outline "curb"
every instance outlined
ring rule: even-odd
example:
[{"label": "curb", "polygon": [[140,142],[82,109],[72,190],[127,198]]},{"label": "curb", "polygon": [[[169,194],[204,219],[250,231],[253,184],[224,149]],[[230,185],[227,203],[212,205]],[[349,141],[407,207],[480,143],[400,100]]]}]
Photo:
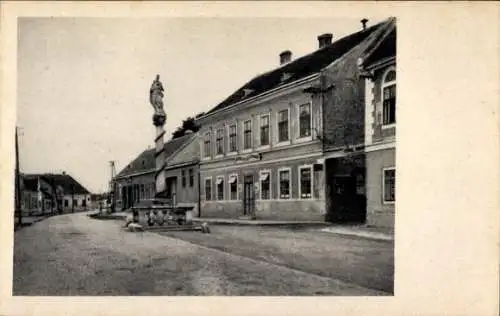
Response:
[{"label": "curb", "polygon": [[357,237],[375,240],[392,242],[394,241],[394,237],[390,235],[378,233],[357,232],[353,232],[338,230],[332,230],[322,229],[321,232],[329,233],[338,235],[347,236]]}]

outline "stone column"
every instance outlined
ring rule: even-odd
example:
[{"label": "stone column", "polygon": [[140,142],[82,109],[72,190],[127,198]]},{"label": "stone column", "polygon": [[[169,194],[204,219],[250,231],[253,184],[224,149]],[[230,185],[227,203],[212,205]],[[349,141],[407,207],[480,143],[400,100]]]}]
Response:
[{"label": "stone column", "polygon": [[155,146],[156,151],[155,152],[155,180],[156,188],[155,197],[157,197],[161,194],[166,190],[166,179],[164,167],[165,167],[165,163],[164,138],[165,132],[164,127],[166,119],[166,116],[163,116],[155,114],[153,117],[153,123],[156,129]]}]

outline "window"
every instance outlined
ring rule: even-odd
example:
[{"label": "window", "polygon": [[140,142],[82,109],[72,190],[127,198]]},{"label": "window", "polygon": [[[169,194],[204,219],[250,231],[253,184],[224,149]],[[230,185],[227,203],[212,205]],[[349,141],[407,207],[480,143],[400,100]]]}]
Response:
[{"label": "window", "polygon": [[237,129],[235,124],[229,126],[229,152],[236,152],[237,150]]},{"label": "window", "polygon": [[299,138],[307,137],[311,135],[311,103],[306,103],[308,104],[304,104],[299,107]]},{"label": "window", "polygon": [[393,168],[383,169],[383,199],[384,203],[394,203],[395,201],[395,169]]},{"label": "window", "polygon": [[183,170],[181,171],[182,187],[185,188],[186,186],[186,174],[185,170]]},{"label": "window", "polygon": [[269,115],[262,115],[260,119],[260,140],[261,146],[265,146],[269,145],[269,138],[270,133],[269,124]]},{"label": "window", "polygon": [[85,198],[83,198],[82,201],[81,205],[83,206],[81,207],[86,207],[87,203],[86,205],[87,202]]},{"label": "window", "polygon": [[236,175],[231,175],[229,178],[230,200],[237,200],[238,198],[238,176]]},{"label": "window", "polygon": [[212,200],[212,183],[211,178],[206,178],[205,181],[205,200],[208,201]]},{"label": "window", "polygon": [[250,149],[252,145],[252,133],[251,120],[248,120],[244,122],[244,149]]},{"label": "window", "polygon": [[383,102],[383,120],[382,125],[388,125],[396,123],[395,111],[396,113],[396,72],[393,68],[387,72],[383,78],[382,90]]},{"label": "window", "polygon": [[309,167],[301,167],[299,170],[299,174],[300,178],[299,182],[300,188],[300,198],[304,199],[308,199],[312,197],[312,168],[308,166]]},{"label": "window", "polygon": [[206,132],[204,136],[204,157],[210,157],[211,155],[211,137],[210,132]]},{"label": "window", "polygon": [[223,155],[224,151],[224,130],[221,128],[217,130],[216,135],[216,154],[219,155]]},{"label": "window", "polygon": [[270,172],[268,171],[261,171],[260,176],[261,198],[262,200],[266,200],[270,199]]},{"label": "window", "polygon": [[216,180],[216,194],[217,200],[224,200],[224,178],[223,176],[219,176]]},{"label": "window", "polygon": [[[64,202],[64,206],[67,207],[69,206],[69,200],[65,199]],[[35,204],[34,202],[33,204]]]},{"label": "window", "polygon": [[189,169],[189,186],[192,187],[194,186],[194,173],[193,169]]},{"label": "window", "polygon": [[284,142],[289,140],[289,114],[288,109],[287,109],[280,111],[278,114],[278,142]]},{"label": "window", "polygon": [[284,170],[280,170],[279,173],[279,198],[282,199],[288,199],[291,197],[290,180],[290,171],[291,170],[288,169]]}]

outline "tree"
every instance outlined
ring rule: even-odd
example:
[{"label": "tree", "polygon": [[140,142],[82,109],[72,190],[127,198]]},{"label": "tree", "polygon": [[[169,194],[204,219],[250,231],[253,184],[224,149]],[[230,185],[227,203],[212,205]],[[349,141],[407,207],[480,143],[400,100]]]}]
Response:
[{"label": "tree", "polygon": [[184,136],[186,131],[189,130],[196,132],[200,129],[200,125],[196,124],[195,118],[200,116],[200,115],[204,113],[200,113],[194,117],[189,117],[184,120],[183,119],[182,125],[177,128],[172,134],[172,139],[178,138]]}]

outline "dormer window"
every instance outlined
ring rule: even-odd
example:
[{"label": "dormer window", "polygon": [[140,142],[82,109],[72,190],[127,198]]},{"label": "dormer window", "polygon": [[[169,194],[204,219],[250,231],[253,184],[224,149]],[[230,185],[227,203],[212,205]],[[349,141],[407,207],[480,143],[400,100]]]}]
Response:
[{"label": "dormer window", "polygon": [[383,118],[382,125],[390,125],[395,124],[396,120],[395,114],[396,110],[396,72],[394,68],[390,68],[383,76],[382,85],[382,97],[383,108],[382,110],[383,114]]}]

